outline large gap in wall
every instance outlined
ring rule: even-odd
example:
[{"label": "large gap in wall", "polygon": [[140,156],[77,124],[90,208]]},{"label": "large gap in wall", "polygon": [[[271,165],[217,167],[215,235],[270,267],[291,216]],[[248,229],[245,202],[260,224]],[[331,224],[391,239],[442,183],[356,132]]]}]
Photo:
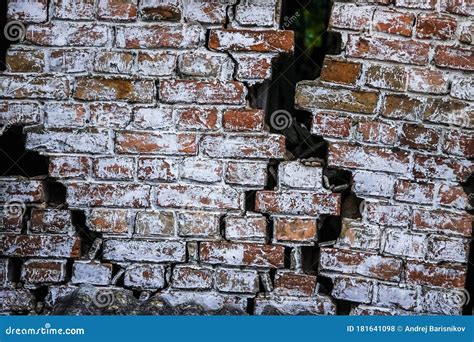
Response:
[{"label": "large gap in wall", "polygon": [[8,1],[1,1],[0,4],[0,60],[0,71],[4,71],[6,68],[6,54],[11,42],[5,37],[4,30],[7,23],[7,21]]}]

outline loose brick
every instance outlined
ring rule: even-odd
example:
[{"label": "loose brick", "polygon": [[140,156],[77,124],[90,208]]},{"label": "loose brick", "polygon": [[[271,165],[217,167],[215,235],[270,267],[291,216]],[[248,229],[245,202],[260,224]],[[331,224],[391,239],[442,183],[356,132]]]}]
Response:
[{"label": "loose brick", "polygon": [[177,179],[178,175],[178,169],[179,165],[177,161],[172,159],[151,158],[147,158],[143,157],[138,159],[138,163],[137,174],[138,179],[146,181],[173,181]]},{"label": "loose brick", "polygon": [[398,180],[395,185],[395,199],[405,202],[421,204],[431,204],[433,201],[435,188],[434,184],[430,183],[419,183],[413,182],[406,180]]},{"label": "loose brick", "polygon": [[75,258],[80,257],[81,249],[81,243],[80,238],[76,237],[45,235],[2,235],[0,242],[0,254],[13,257],[38,257],[61,258]]},{"label": "loose brick", "polygon": [[121,131],[116,133],[116,149],[117,153],[137,154],[150,154],[173,155],[192,155],[196,154],[196,138],[194,134],[180,133],[153,133],[145,132]]},{"label": "loose brick", "polygon": [[347,45],[346,52],[349,57],[364,58],[403,63],[407,63],[419,65],[423,65],[427,64],[429,57],[429,44],[411,40],[396,40],[385,38],[364,38],[350,35]]},{"label": "loose brick", "polygon": [[169,212],[139,212],[136,217],[135,224],[135,234],[139,236],[150,237],[166,237],[173,236],[175,232],[174,226],[175,222],[173,213]]},{"label": "loose brick", "polygon": [[252,82],[257,82],[272,79],[272,71],[274,56],[265,54],[250,54],[252,55],[233,54],[233,57],[237,63],[237,71],[236,78],[239,80],[244,80]]},{"label": "loose brick", "polygon": [[378,100],[378,95],[376,92],[360,91],[356,91],[344,89],[327,88],[321,86],[313,81],[306,81],[298,83],[296,93],[296,104],[299,109],[309,109],[313,108],[357,112],[368,114],[372,114],[375,112]]},{"label": "loose brick", "polygon": [[185,261],[185,243],[177,241],[156,241],[126,240],[105,240],[103,246],[103,259],[107,260],[120,261],[155,262],[181,262]]},{"label": "loose brick", "polygon": [[274,217],[274,222],[275,236],[277,241],[281,241],[302,242],[311,242],[317,239],[317,219],[290,218]]},{"label": "loose brick", "polygon": [[184,185],[168,185],[164,184],[155,186],[153,190],[154,196],[156,200],[156,204],[162,207],[173,208],[219,209],[239,209],[241,204],[240,193],[232,188],[215,187],[192,185],[182,184]]},{"label": "loose brick", "polygon": [[106,157],[94,159],[93,164],[93,172],[94,176],[98,179],[117,180],[133,180],[134,166],[134,159],[127,157]]},{"label": "loose brick", "polygon": [[134,80],[113,78],[91,77],[80,77],[76,79],[76,87],[74,93],[74,97],[79,100],[98,101],[119,101],[138,102],[149,103],[153,101],[155,89],[154,82],[146,80]]},{"label": "loose brick", "polygon": [[58,21],[40,25],[29,25],[26,32],[26,40],[34,45],[47,46],[67,46],[71,47],[75,46],[80,47],[84,47],[88,46],[95,47],[105,46],[107,44],[110,35],[109,30],[105,25],[98,25],[91,23],[77,23],[66,21]]},{"label": "loose brick", "polygon": [[335,246],[342,249],[359,249],[367,251],[379,251],[382,234],[381,228],[375,225],[369,224],[360,220],[354,220],[343,218],[342,221],[342,230]]},{"label": "loose brick", "polygon": [[267,220],[264,216],[260,215],[248,215],[244,217],[236,216],[225,216],[225,235],[226,239],[231,240],[238,240],[261,241],[266,239],[267,235]]},{"label": "loose brick", "polygon": [[414,24],[415,19],[415,15],[411,13],[397,12],[392,11],[377,10],[375,13],[373,21],[374,21],[374,26],[377,31],[409,37],[412,35],[412,31]]},{"label": "loose brick", "polygon": [[45,185],[42,181],[28,180],[2,180],[0,183],[0,202],[18,201],[21,202],[42,202],[46,200],[46,192]]},{"label": "loose brick", "polygon": [[355,274],[379,279],[389,281],[399,281],[401,272],[402,262],[398,259],[380,256],[375,254],[366,253],[351,251],[346,251],[328,248],[321,249],[320,266],[322,270],[335,271],[350,274]]},{"label": "loose brick", "polygon": [[463,268],[447,265],[439,265],[424,263],[420,263],[408,261],[406,265],[406,274],[407,282],[414,284],[435,286],[451,288],[462,288],[465,286],[466,274],[467,271]]},{"label": "loose brick", "polygon": [[435,64],[438,66],[469,71],[474,71],[474,49],[466,49],[454,47],[444,46],[438,46],[435,51],[434,60]]},{"label": "loose brick", "polygon": [[399,173],[408,173],[410,168],[409,161],[409,154],[401,151],[394,151],[385,148],[371,147],[365,147],[346,144],[333,143],[329,145],[329,155],[328,162],[330,166],[364,169],[374,171],[379,171]]},{"label": "loose brick", "polygon": [[181,289],[205,290],[211,288],[213,284],[213,270],[210,268],[195,266],[180,265],[175,267],[172,278],[172,285],[174,288]]},{"label": "loose brick", "polygon": [[112,207],[132,207],[137,208],[149,206],[149,197],[150,187],[145,185],[135,184],[105,183],[75,183],[69,185],[67,188],[67,202],[70,206],[77,207],[103,206]]},{"label": "loose brick", "polygon": [[278,192],[270,191],[259,191],[257,192],[255,208],[259,211],[265,213],[277,213],[299,215],[320,215],[324,214],[333,215],[339,215],[340,207],[340,195],[338,194],[317,192],[305,192],[283,191]]},{"label": "loose brick", "polygon": [[225,176],[225,182],[229,184],[233,184],[237,186],[250,186],[262,188],[267,184],[267,162],[229,162],[226,169]]},{"label": "loose brick", "polygon": [[241,30],[211,30],[209,40],[209,46],[212,50],[223,51],[257,52],[278,52],[289,53],[293,52],[294,46],[294,35],[293,31],[289,31],[267,30],[263,31]]},{"label": "loose brick", "polygon": [[244,104],[245,99],[247,92],[243,84],[239,82],[232,81],[228,82],[212,82],[188,80],[165,80],[160,82],[159,91],[159,97],[162,102],[167,103],[186,103],[209,104]]},{"label": "loose brick", "polygon": [[123,235],[129,233],[130,222],[131,220],[127,211],[125,210],[97,209],[93,209],[90,215],[87,217],[88,221],[88,227],[93,231],[100,233],[116,235]]},{"label": "loose brick", "polygon": [[349,84],[354,85],[359,77],[361,72],[362,65],[359,63],[333,59],[326,57],[321,72],[321,80],[334,83]]},{"label": "loose brick", "polygon": [[194,24],[176,25],[171,26],[160,24],[151,24],[153,25],[139,26],[118,26],[116,29],[116,47],[121,48],[136,49],[141,48],[146,49],[169,48],[193,48],[198,46],[202,29],[199,25]]},{"label": "loose brick", "polygon": [[223,126],[225,130],[230,131],[256,131],[258,132],[263,130],[264,122],[264,110],[250,110],[245,109],[241,110],[235,110],[231,109],[223,112]]},{"label": "loose brick", "polygon": [[219,269],[216,273],[216,288],[220,291],[224,292],[247,293],[257,293],[259,289],[259,277],[257,271],[253,270],[246,270],[224,269]]},{"label": "loose brick", "polygon": [[106,263],[102,263],[99,261],[75,261],[73,265],[72,272],[72,277],[71,282],[74,284],[82,284],[105,285],[109,285],[111,281],[112,277],[112,264]]},{"label": "loose brick", "polygon": [[323,168],[319,165],[312,165],[309,163],[304,164],[300,162],[285,162],[280,164],[278,172],[279,176],[279,185],[284,188],[292,188],[311,189],[318,190],[323,188],[322,182],[323,176]]},{"label": "loose brick", "polygon": [[205,136],[201,141],[201,149],[204,155],[215,158],[234,158],[257,159],[282,159],[285,154],[285,138],[280,135],[271,135],[261,136],[239,135],[225,135]]},{"label": "loose brick", "polygon": [[43,233],[62,234],[75,231],[72,222],[71,212],[69,210],[55,209],[32,209],[31,216],[28,228],[33,233]]},{"label": "loose brick", "polygon": [[241,244],[222,242],[204,242],[200,244],[200,260],[205,263],[214,264],[223,264],[239,266],[271,267],[280,268],[284,266],[284,248],[281,246],[277,246],[253,244]]},{"label": "loose brick", "polygon": [[308,297],[313,296],[316,288],[316,276],[297,273],[289,271],[277,271],[275,278],[275,294],[283,296],[301,296]]},{"label": "loose brick", "polygon": [[198,212],[187,212],[185,213],[179,213],[177,217],[178,233],[180,236],[200,238],[214,238],[219,235],[220,221],[220,217],[217,215],[212,213]]},{"label": "loose brick", "polygon": [[160,289],[164,287],[166,283],[165,278],[165,269],[162,265],[144,264],[134,264],[127,267],[125,272],[124,281],[124,285],[136,289]]}]

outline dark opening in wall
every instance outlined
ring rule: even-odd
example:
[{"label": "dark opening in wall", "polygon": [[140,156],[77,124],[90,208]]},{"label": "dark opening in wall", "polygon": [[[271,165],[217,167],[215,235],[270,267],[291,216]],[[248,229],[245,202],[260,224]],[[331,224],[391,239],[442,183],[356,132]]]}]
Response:
[{"label": "dark opening in wall", "polygon": [[4,71],[6,68],[6,53],[8,49],[11,42],[7,39],[6,38],[4,34],[4,30],[7,23],[7,19],[8,1],[5,0],[0,2],[0,71]]}]

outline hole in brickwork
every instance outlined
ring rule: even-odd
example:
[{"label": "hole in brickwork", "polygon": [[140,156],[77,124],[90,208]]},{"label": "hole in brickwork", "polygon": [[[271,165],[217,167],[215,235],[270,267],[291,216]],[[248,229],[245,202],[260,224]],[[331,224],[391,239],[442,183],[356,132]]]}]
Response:
[{"label": "hole in brickwork", "polygon": [[288,247],[285,247],[284,252],[284,268],[291,268],[291,262],[292,258],[291,256],[292,252],[292,248]]},{"label": "hole in brickwork", "polygon": [[41,286],[37,288],[32,290],[31,291],[31,292],[35,299],[36,305],[36,309],[37,313],[41,313],[43,311],[45,299],[48,294],[48,286]]},{"label": "hole in brickwork", "polygon": [[317,246],[305,246],[301,247],[301,264],[302,268],[305,273],[317,273],[317,269],[319,258],[319,247]]},{"label": "hole in brickwork", "polygon": [[320,294],[329,295],[330,295],[334,286],[333,280],[331,278],[324,276],[318,275],[318,285],[319,283],[318,291]]},{"label": "hole in brickwork", "polygon": [[321,217],[318,232],[318,241],[321,243],[337,240],[341,233],[342,229],[342,218],[339,216],[327,216],[325,217]]},{"label": "hole in brickwork", "polygon": [[278,173],[279,161],[277,160],[270,160],[268,164],[267,171],[268,176],[267,183],[264,189],[267,190],[275,190],[278,184]]},{"label": "hole in brickwork", "polygon": [[[86,223],[86,215],[84,211],[77,210],[73,210],[71,213],[71,218],[73,226],[75,227],[76,233],[81,239],[81,255],[86,256],[88,255],[95,241],[102,238],[102,234],[90,230]],[[97,254],[99,256],[99,260],[102,253],[101,249]]]},{"label": "hole in brickwork", "polygon": [[253,315],[255,307],[255,299],[253,298],[248,298],[247,301],[247,312],[249,315]]},{"label": "hole in brickwork", "polygon": [[46,192],[48,197],[48,201],[49,205],[55,207],[59,207],[64,206],[66,202],[66,197],[67,191],[66,186],[53,180],[49,179],[46,183]]},{"label": "hole in brickwork", "polygon": [[257,191],[253,190],[249,191],[246,191],[245,194],[245,206],[244,210],[247,212],[255,212],[256,199],[256,195]]},{"label": "hole in brickwork", "polygon": [[23,262],[24,261],[20,258],[10,257],[8,263],[8,280],[11,282],[16,284],[20,282],[21,276],[21,269]]},{"label": "hole in brickwork", "polygon": [[6,68],[6,54],[9,47],[11,43],[10,41],[6,39],[5,35],[3,34],[5,26],[7,23],[7,21],[8,1],[2,1],[0,4],[0,59],[0,71],[4,71]]},{"label": "hole in brickwork", "polygon": [[20,176],[29,178],[39,176],[44,176],[48,174],[48,167],[49,159],[35,152],[26,151],[25,146],[25,136],[22,126],[10,126],[0,137],[0,175],[5,176]]}]

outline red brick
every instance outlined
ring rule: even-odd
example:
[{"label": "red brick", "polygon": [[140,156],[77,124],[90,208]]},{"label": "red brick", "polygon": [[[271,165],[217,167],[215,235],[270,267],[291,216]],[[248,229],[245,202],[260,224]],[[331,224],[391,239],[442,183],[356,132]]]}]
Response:
[{"label": "red brick", "polygon": [[149,76],[172,76],[175,70],[176,62],[177,57],[175,53],[171,52],[155,52],[139,51],[137,59],[137,72],[142,75]]},{"label": "red brick", "polygon": [[57,283],[65,281],[66,277],[66,260],[50,260],[32,259],[28,259],[22,266],[21,275],[21,279],[27,283],[40,284]]},{"label": "red brick", "polygon": [[103,183],[76,183],[68,185],[67,189],[67,202],[70,206],[77,207],[101,206],[114,207],[135,207],[133,208],[146,207],[149,205],[149,193],[150,187],[145,185],[137,184]]},{"label": "red brick", "polygon": [[13,257],[39,257],[62,258],[77,258],[81,256],[81,241],[79,237],[58,236],[48,235],[3,235],[0,239],[0,254]]},{"label": "red brick", "polygon": [[435,286],[450,288],[463,288],[465,285],[467,271],[464,267],[460,267],[448,265],[439,265],[424,263],[420,263],[408,261],[406,267],[406,274],[407,282],[413,284]]},{"label": "red brick", "polygon": [[258,191],[256,199],[256,210],[265,213],[275,213],[301,215],[320,215],[324,214],[335,215],[339,215],[340,205],[340,195],[336,194],[320,192],[306,192],[284,191],[277,192],[271,191]]},{"label": "red brick", "polygon": [[35,50],[24,51],[20,50],[8,50],[5,61],[9,71],[14,72],[26,72],[31,73],[40,72],[44,72],[45,66],[45,55],[43,51]]},{"label": "red brick", "polygon": [[137,18],[137,0],[99,0],[98,5],[98,10],[97,15],[99,19],[108,20],[132,20]]},{"label": "red brick", "polygon": [[197,266],[180,265],[175,267],[172,278],[172,287],[180,289],[198,289],[203,290],[212,288],[213,282],[213,270],[209,268]]},{"label": "red brick", "polygon": [[234,54],[233,57],[237,63],[237,71],[236,78],[239,80],[259,81],[268,80],[272,78],[272,67],[273,69],[274,56],[270,55],[246,55]]},{"label": "red brick", "polygon": [[359,6],[352,4],[334,3],[331,14],[329,26],[333,28],[337,28],[355,30],[362,30],[368,28],[374,12],[374,7],[368,6]]},{"label": "red brick", "polygon": [[132,73],[132,71],[134,56],[131,52],[117,52],[105,51],[96,53],[95,57],[94,66],[94,71],[102,73],[109,73],[128,74]]},{"label": "red brick", "polygon": [[124,284],[126,287],[130,287],[134,289],[160,289],[164,287],[166,283],[165,276],[165,267],[161,265],[147,264],[134,264],[127,267],[125,272],[124,279]]},{"label": "red brick", "polygon": [[391,197],[394,191],[393,187],[394,187],[395,178],[394,176],[382,173],[378,173],[367,171],[357,171],[353,173],[353,186],[352,188],[355,194],[362,195],[382,197]]},{"label": "red brick", "polygon": [[15,20],[23,22],[43,22],[47,20],[48,16],[48,0],[39,0],[29,1],[25,4],[25,0],[8,0],[8,14],[7,18],[11,21]]},{"label": "red brick", "polygon": [[418,155],[415,157],[414,168],[415,177],[419,178],[430,179],[434,178],[460,182],[466,182],[473,170],[474,164],[470,162],[462,160],[458,160],[451,158],[431,156],[422,155]]},{"label": "red brick", "polygon": [[90,108],[91,124],[95,126],[102,127],[123,128],[128,125],[131,120],[132,115],[132,111],[130,107],[126,104],[116,103],[91,103]]},{"label": "red brick", "polygon": [[393,66],[389,66],[371,65],[367,72],[367,85],[378,88],[383,88],[392,90],[405,91],[407,87],[408,74],[405,68],[401,67]]},{"label": "red brick", "polygon": [[419,42],[412,40],[397,40],[385,38],[366,38],[353,36],[349,36],[346,50],[346,54],[350,57],[373,59],[387,61],[424,65],[428,63],[429,57],[429,44]]},{"label": "red brick", "polygon": [[446,0],[446,10],[451,13],[468,16],[473,16],[474,14],[474,7],[471,0]]},{"label": "red brick", "polygon": [[446,75],[442,72],[437,70],[421,69],[409,69],[409,75],[408,90],[418,92],[423,92],[439,94],[448,93],[449,81]]},{"label": "red brick", "polygon": [[156,200],[156,204],[162,207],[188,208],[203,209],[240,209],[240,196],[239,192],[231,188],[226,188],[205,186],[191,185],[186,184],[180,185],[167,185],[164,184],[154,187],[154,197]]},{"label": "red brick", "polygon": [[438,2],[438,0],[395,0],[396,6],[399,7],[413,8],[420,9],[429,9],[434,10]]},{"label": "red brick", "polygon": [[164,107],[155,108],[143,107],[135,107],[133,110],[133,126],[139,129],[162,130],[173,127],[172,108]]},{"label": "red brick", "polygon": [[225,183],[232,184],[240,186],[252,186],[262,188],[267,184],[267,162],[237,162],[231,161],[227,163],[227,168],[225,171]]},{"label": "red brick", "polygon": [[46,187],[44,183],[40,181],[32,180],[13,180],[11,179],[7,180],[3,179],[5,180],[0,181],[0,202],[18,201],[21,202],[42,202],[46,200]]},{"label": "red brick", "polygon": [[428,242],[428,253],[427,257],[430,261],[439,262],[451,262],[466,263],[468,259],[469,247],[469,240],[463,239],[456,239],[452,237],[438,236],[431,236]]},{"label": "red brick", "polygon": [[392,34],[396,34],[408,37],[412,36],[412,30],[414,25],[415,19],[415,15],[411,13],[407,13],[390,11],[376,11],[373,20],[375,29],[378,31],[387,33]]},{"label": "red brick", "polygon": [[204,23],[213,24],[222,24],[225,22],[228,5],[229,3],[225,1],[212,2],[200,2],[192,1],[184,4],[184,10],[183,14],[187,22],[188,21],[196,21]]},{"label": "red brick", "polygon": [[179,70],[182,74],[190,76],[199,77],[226,79],[232,79],[232,74],[235,68],[234,63],[229,56],[218,53],[215,54],[208,51],[194,51],[194,52],[182,54],[179,57],[178,64]]},{"label": "red brick", "polygon": [[461,213],[439,210],[430,210],[418,209],[414,211],[413,225],[415,229],[423,231],[437,231],[450,234],[460,234],[464,236],[471,236],[472,230],[472,216],[466,213]]},{"label": "red brick", "polygon": [[153,241],[131,240],[105,240],[103,246],[103,260],[122,261],[149,262],[183,262],[186,256],[185,249],[185,243],[177,241]]},{"label": "red brick", "polygon": [[220,135],[206,136],[202,138],[200,147],[204,155],[214,158],[223,158],[270,159],[282,159],[285,154],[285,138],[281,135],[272,135],[261,136],[237,135],[228,136]]},{"label": "red brick", "polygon": [[430,106],[431,102],[423,98],[405,95],[391,94],[385,95],[384,101],[382,105],[382,116],[389,118],[396,119],[401,119],[413,121],[417,121],[422,119]]},{"label": "red brick", "polygon": [[186,108],[177,108],[173,111],[176,116],[177,128],[181,130],[202,131],[213,131],[218,129],[220,125],[218,122],[218,110],[215,108],[207,108],[190,107]]},{"label": "red brick", "polygon": [[313,163],[306,161],[304,162],[294,161],[292,162],[284,162],[280,164],[278,172],[279,176],[279,185],[283,188],[295,188],[312,190],[317,189],[315,190],[323,189],[322,181],[323,179],[323,169],[319,163]]},{"label": "red brick", "polygon": [[391,205],[383,203],[374,203],[366,202],[364,206],[365,208],[365,216],[367,221],[385,226],[400,226],[404,227],[409,225],[411,221],[411,211],[410,207],[401,205]]},{"label": "red brick", "polygon": [[26,34],[26,40],[35,45],[48,46],[85,46],[92,46],[94,47],[105,46],[109,40],[109,29],[104,25],[98,25],[91,23],[77,23],[66,21],[56,21],[56,22],[45,24],[28,26]]},{"label": "red brick", "polygon": [[160,82],[159,91],[159,97],[162,102],[169,103],[186,103],[209,104],[244,104],[247,92],[245,87],[242,83],[233,81],[229,82],[214,82],[187,80],[164,80]]},{"label": "red brick", "polygon": [[116,27],[116,47],[121,48],[136,49],[141,48],[146,49],[169,48],[193,48],[198,46],[200,40],[199,38],[203,28],[198,25],[194,24],[177,25],[171,26],[160,24],[150,24],[152,25],[140,26],[120,26]]},{"label": "red brick", "polygon": [[92,69],[92,63],[89,62],[93,57],[90,51],[71,49],[67,49],[63,50],[51,50],[49,57],[49,68],[51,72],[72,73],[77,73],[86,72]]},{"label": "red brick", "polygon": [[73,18],[77,20],[84,19],[93,19],[95,15],[95,0],[82,0],[78,1],[64,0],[54,0],[54,7],[53,5],[54,12],[53,17],[60,19],[68,19]]},{"label": "red brick", "polygon": [[347,274],[353,274],[376,278],[381,280],[398,282],[400,279],[402,264],[401,260],[395,258],[380,256],[375,254],[340,250],[333,248],[321,248],[320,264],[321,270],[335,271]]},{"label": "red brick", "polygon": [[317,220],[315,219],[291,218],[275,217],[274,222],[275,236],[277,241],[307,242],[311,242],[317,240]]},{"label": "red brick", "polygon": [[80,77],[76,79],[76,85],[74,93],[74,98],[81,100],[96,101],[100,100],[136,102],[140,102],[149,103],[153,101],[155,94],[155,87],[153,81],[143,80],[135,80],[114,78],[92,77]]},{"label": "red brick", "polygon": [[52,127],[67,128],[84,127],[88,120],[88,116],[86,107],[82,104],[62,103],[46,103],[43,108],[45,112],[45,117],[44,121],[45,127],[51,128]]},{"label": "red brick", "polygon": [[357,139],[365,142],[385,144],[390,145],[394,145],[397,139],[397,133],[398,127],[394,124],[390,122],[365,121],[357,124],[357,128],[356,135]]},{"label": "red brick", "polygon": [[74,227],[72,224],[71,213],[69,210],[55,209],[32,209],[31,216],[28,227],[29,231],[33,233],[43,233],[62,234],[70,232],[74,232]]},{"label": "red brick", "polygon": [[93,172],[94,176],[98,179],[119,180],[133,180],[134,164],[134,159],[127,157],[106,157],[94,159],[93,164]]},{"label": "red brick", "polygon": [[178,234],[181,236],[191,237],[206,238],[214,238],[219,235],[220,221],[220,217],[212,213],[200,212],[188,212],[184,213],[178,213]]},{"label": "red brick", "polygon": [[72,178],[85,179],[88,175],[90,164],[90,160],[88,157],[80,156],[55,156],[50,158],[49,165],[49,176],[56,178]]},{"label": "red brick", "polygon": [[211,159],[199,158],[188,158],[183,161],[181,168],[181,179],[204,183],[216,183],[222,181],[223,171],[222,162]]},{"label": "red brick", "polygon": [[3,125],[14,123],[27,125],[30,124],[39,124],[41,121],[40,112],[40,108],[39,103],[23,101],[22,102],[4,101],[0,101],[0,124]]},{"label": "red brick", "polygon": [[470,158],[474,157],[474,137],[472,134],[460,131],[451,131],[446,133],[444,137],[444,141],[442,147],[443,151],[448,154],[460,156],[466,158]]},{"label": "red brick", "polygon": [[297,273],[290,271],[277,271],[275,278],[275,292],[277,295],[288,296],[298,296],[311,297],[314,295],[316,287],[316,276],[301,273]]},{"label": "red brick", "polygon": [[434,184],[428,183],[419,183],[413,182],[406,180],[399,180],[395,185],[395,199],[400,201],[421,204],[431,204],[433,201],[435,188]]},{"label": "red brick", "polygon": [[318,113],[315,115],[313,115],[313,121],[312,128],[311,132],[314,134],[338,138],[346,138],[350,136],[350,131],[352,122],[351,118],[338,116],[335,114]]},{"label": "red brick", "polygon": [[142,20],[149,20],[156,21],[154,20],[175,21],[179,21],[181,18],[181,8],[176,0],[166,0],[159,3],[152,1],[139,1],[139,8]]},{"label": "red brick", "polygon": [[[453,81],[451,89],[451,96],[453,97],[458,98],[463,100],[474,101],[474,78],[458,78]],[[470,118],[469,122],[470,121],[474,120],[474,119]],[[473,31],[473,38],[474,36],[474,29]]]},{"label": "red brick", "polygon": [[175,223],[174,216],[172,212],[165,212],[161,211],[157,212],[147,211],[145,212],[138,212],[135,221],[135,228],[134,233],[138,236],[142,236],[147,238],[154,237],[170,237],[175,235],[175,231],[174,227]]},{"label": "red brick", "polygon": [[244,30],[211,30],[209,40],[209,48],[213,50],[222,51],[253,52],[280,52],[289,53],[293,52],[294,46],[294,35],[293,31],[266,30],[262,31]]},{"label": "red brick", "polygon": [[58,130],[53,131],[40,131],[28,133],[27,136],[26,145],[27,149],[57,153],[88,153],[92,154],[107,153],[108,151],[109,138],[106,132],[99,132],[92,130],[87,131],[83,130],[77,132]]},{"label": "red brick", "polygon": [[267,236],[267,220],[264,216],[260,215],[251,216],[249,215],[244,217],[236,216],[225,216],[225,236],[227,240],[249,240],[258,241],[265,240]]},{"label": "red brick", "polygon": [[355,84],[359,77],[361,72],[362,65],[359,63],[333,59],[326,57],[321,72],[321,80],[334,83],[349,84]]},{"label": "red brick", "polygon": [[427,14],[419,14],[416,27],[416,37],[423,39],[440,39],[444,40],[451,39],[454,35],[457,28],[457,24],[456,19],[450,16],[445,15]]},{"label": "red brick", "polygon": [[456,47],[444,46],[438,46],[435,51],[434,61],[437,66],[470,71],[474,71],[474,49],[465,49]]},{"label": "red brick", "polygon": [[245,109],[239,110],[230,109],[223,113],[223,126],[225,130],[232,131],[262,131],[264,124],[264,111],[262,110]]},{"label": "red brick", "polygon": [[123,234],[128,234],[131,220],[129,214],[126,210],[98,209],[93,209],[90,215],[87,217],[88,221],[88,225],[91,230],[99,233],[112,234],[122,235]]},{"label": "red brick", "polygon": [[410,124],[403,124],[400,139],[400,144],[407,147],[419,149],[437,150],[438,146],[439,138],[440,134],[437,130],[418,125]]},{"label": "red brick", "polygon": [[378,251],[380,247],[382,232],[380,227],[355,219],[356,220],[343,218],[342,221],[342,229],[336,245],[338,248],[347,249],[358,249],[368,251]]},{"label": "red brick", "polygon": [[176,160],[169,159],[155,158],[151,158],[140,157],[138,161],[137,175],[138,179],[146,181],[173,181],[177,179],[178,175],[178,164]]},{"label": "red brick", "polygon": [[383,239],[384,243],[383,250],[384,254],[388,254],[395,255],[412,258],[424,258],[426,252],[427,236],[423,234],[412,233],[402,229],[387,229],[384,233],[384,237]]},{"label": "red brick", "polygon": [[116,133],[116,149],[117,153],[137,154],[151,154],[174,155],[195,155],[197,150],[196,143],[196,138],[194,134],[180,133],[157,133],[126,131],[121,131]]},{"label": "red brick", "polygon": [[471,209],[471,206],[469,204],[469,196],[461,186],[456,186],[442,185],[439,190],[439,203],[443,206],[451,207],[459,209]]},{"label": "red brick", "polygon": [[42,99],[61,100],[66,99],[69,95],[69,83],[68,79],[64,77],[44,76],[0,76],[0,90],[2,93],[2,97],[7,98],[25,99],[24,98]]},{"label": "red brick", "polygon": [[205,263],[214,264],[223,264],[239,266],[269,267],[278,268],[282,268],[284,265],[284,247],[280,246],[276,246],[255,244],[241,244],[222,242],[202,242],[200,245],[200,260]]},{"label": "red brick", "polygon": [[256,270],[221,269],[216,271],[216,288],[220,291],[224,292],[247,293],[257,293],[259,289],[259,276]]},{"label": "red brick", "polygon": [[474,44],[474,22],[467,22],[463,24],[462,23],[458,33],[458,38],[461,42],[469,44]]},{"label": "red brick", "polygon": [[340,143],[333,143],[329,145],[329,153],[328,164],[331,166],[363,169],[375,171],[383,171],[399,173],[406,173],[410,171],[409,158],[409,154],[406,152],[392,150],[384,148],[366,146],[366,147]]}]

